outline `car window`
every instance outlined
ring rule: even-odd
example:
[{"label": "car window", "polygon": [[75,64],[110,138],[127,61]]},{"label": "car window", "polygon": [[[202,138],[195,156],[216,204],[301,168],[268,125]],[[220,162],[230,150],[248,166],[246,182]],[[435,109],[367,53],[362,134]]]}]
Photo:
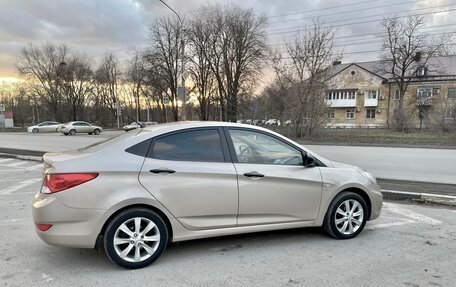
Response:
[{"label": "car window", "polygon": [[233,144],[237,158],[239,163],[264,164],[287,165],[303,165],[302,155],[300,151],[293,147],[271,136],[259,132],[242,130],[233,130],[235,129],[229,131]]},{"label": "car window", "polygon": [[220,136],[218,130],[196,130],[194,131],[188,131],[170,135],[157,139],[154,144],[152,151],[153,152],[147,156],[157,159],[165,160],[186,161],[209,162],[224,162],[224,156]]}]

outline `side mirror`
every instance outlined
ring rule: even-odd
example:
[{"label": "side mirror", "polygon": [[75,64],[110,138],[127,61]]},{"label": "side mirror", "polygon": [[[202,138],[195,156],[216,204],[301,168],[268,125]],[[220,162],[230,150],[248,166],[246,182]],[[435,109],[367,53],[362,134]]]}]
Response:
[{"label": "side mirror", "polygon": [[314,167],[315,165],[315,159],[311,156],[306,153],[304,153],[303,156],[303,163],[304,167]]}]

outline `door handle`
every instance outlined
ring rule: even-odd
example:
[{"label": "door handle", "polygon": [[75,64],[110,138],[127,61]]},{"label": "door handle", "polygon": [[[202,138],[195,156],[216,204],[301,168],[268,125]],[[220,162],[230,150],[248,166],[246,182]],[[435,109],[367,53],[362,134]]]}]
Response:
[{"label": "door handle", "polygon": [[255,171],[251,171],[253,172],[244,173],[243,175],[247,177],[257,177],[261,178],[265,176],[264,175]]},{"label": "door handle", "polygon": [[151,169],[150,172],[155,174],[164,173],[172,174],[176,172],[175,171],[170,169]]}]

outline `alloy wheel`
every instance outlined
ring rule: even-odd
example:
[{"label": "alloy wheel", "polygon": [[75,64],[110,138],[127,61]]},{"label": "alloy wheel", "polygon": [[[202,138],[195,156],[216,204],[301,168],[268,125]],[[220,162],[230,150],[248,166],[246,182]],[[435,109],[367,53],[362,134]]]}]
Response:
[{"label": "alloy wheel", "polygon": [[364,211],[362,206],[357,200],[351,199],[347,199],[340,204],[337,209],[334,216],[335,225],[339,232],[346,235],[350,235],[356,232],[360,228],[363,223],[364,215]]},{"label": "alloy wheel", "polygon": [[160,243],[160,232],[156,224],[148,218],[142,217],[134,217],[123,222],[117,229],[114,235],[113,242],[115,251],[119,257],[128,262],[141,262],[150,258],[156,251]]}]

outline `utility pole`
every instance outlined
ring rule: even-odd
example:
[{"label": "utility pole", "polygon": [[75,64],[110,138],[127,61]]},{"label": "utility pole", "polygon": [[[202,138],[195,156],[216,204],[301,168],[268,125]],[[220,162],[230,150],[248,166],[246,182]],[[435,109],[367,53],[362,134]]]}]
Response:
[{"label": "utility pole", "polygon": [[[184,76],[185,66],[185,50],[184,29],[183,22],[180,17],[178,13],[166,3],[162,0],[158,0],[162,3],[174,13],[177,17],[180,22],[180,26],[181,32],[180,30],[181,40],[181,68],[180,72],[181,76],[181,87],[180,91],[178,88],[178,93],[180,92],[180,96],[183,100],[182,104],[181,113],[181,119],[182,121],[186,121],[186,101],[185,80]],[[176,78],[176,87],[178,87],[178,78]]]}]

